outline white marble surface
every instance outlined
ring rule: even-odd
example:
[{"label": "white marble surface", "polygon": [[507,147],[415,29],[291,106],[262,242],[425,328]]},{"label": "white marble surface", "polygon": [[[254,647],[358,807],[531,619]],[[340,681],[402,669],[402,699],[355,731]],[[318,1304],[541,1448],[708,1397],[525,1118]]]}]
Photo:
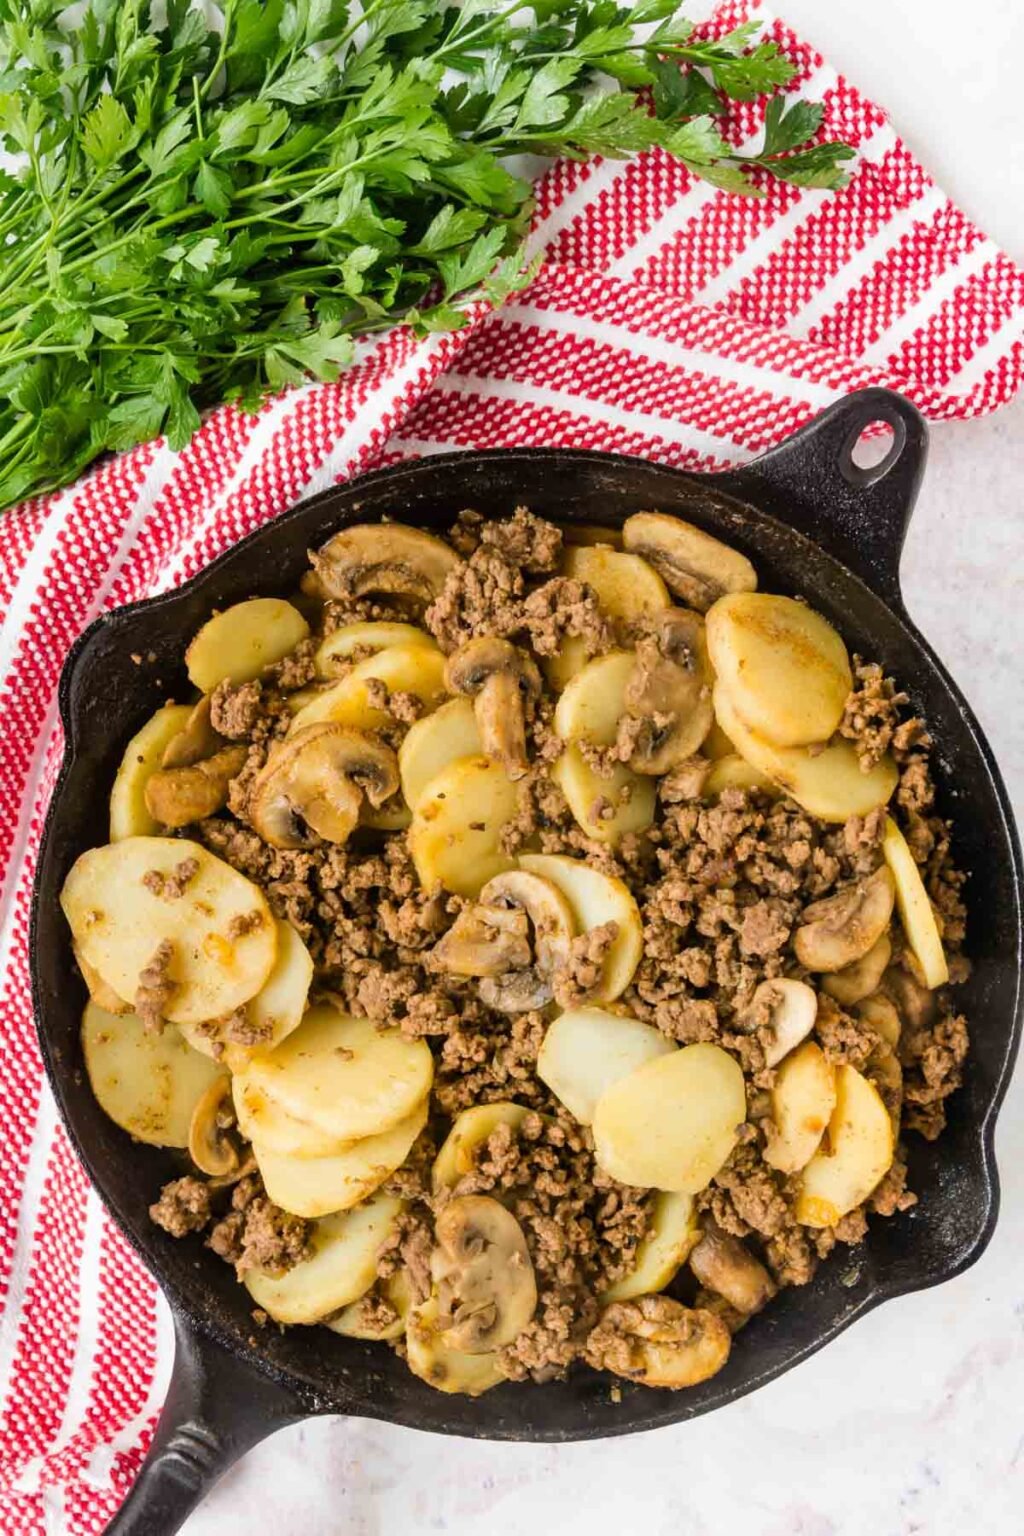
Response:
[{"label": "white marble surface", "polygon": [[[228,1476],[186,1527],[187,1536],[225,1536],[266,1530],[317,1536],[414,1536],[475,1526],[493,1536],[569,1536],[585,1523],[598,1536],[644,1531],[649,1536],[837,1536],[1008,1536],[1021,1529],[1024,1478],[1024,1074],[1018,1074],[1002,1113],[996,1142],[1003,1182],[1003,1212],[994,1241],[976,1268],[940,1289],[887,1304],[807,1363],[752,1398],[691,1424],[619,1441],[567,1447],[511,1446],[432,1438],[416,1432],[354,1420],[314,1420],[265,1442]],[[969,13],[945,0],[858,0],[857,5],[791,0],[776,7],[889,110],[949,191],[1019,259],[1024,258],[1024,103],[1017,76],[1024,33],[1020,0],[976,0]],[[930,467],[902,567],[909,608],[976,705],[1024,820],[1024,718],[1018,692],[1024,554],[1024,409],[1023,399],[993,419],[935,429]],[[1002,175],[985,163],[993,139],[1006,144]]]}]

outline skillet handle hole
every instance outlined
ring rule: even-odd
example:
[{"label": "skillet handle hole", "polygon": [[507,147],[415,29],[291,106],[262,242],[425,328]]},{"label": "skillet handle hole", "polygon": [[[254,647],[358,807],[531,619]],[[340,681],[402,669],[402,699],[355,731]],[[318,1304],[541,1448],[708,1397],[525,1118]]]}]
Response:
[{"label": "skillet handle hole", "polygon": [[863,488],[875,485],[887,475],[901,457],[907,438],[906,426],[902,418],[894,413],[892,417],[875,417],[855,425],[845,439],[839,453],[839,467],[845,480],[856,487]]}]

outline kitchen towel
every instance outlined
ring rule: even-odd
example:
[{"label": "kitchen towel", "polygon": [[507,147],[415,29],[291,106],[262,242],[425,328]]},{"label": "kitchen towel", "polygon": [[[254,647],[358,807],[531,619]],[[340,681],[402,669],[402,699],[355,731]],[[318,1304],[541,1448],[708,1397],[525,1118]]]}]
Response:
[{"label": "kitchen towel", "polygon": [[[760,201],[717,192],[657,149],[628,162],[556,163],[539,181],[534,242],[544,261],[535,283],[499,313],[479,315],[463,332],[420,341],[397,329],[362,349],[358,365],[337,383],[290,391],[250,417],[228,408],[212,413],[187,449],[175,454],[158,440],[108,462],[81,483],[3,516],[0,529],[0,1124],[0,1533],[99,1533],[124,1496],[141,1462],[168,1381],[172,1345],[166,1305],[91,1190],[57,1119],[35,1041],[28,977],[28,912],[39,834],[63,748],[54,699],[60,667],[72,641],[101,610],[173,588],[254,527],[317,489],[403,457],[462,448],[560,444],[637,454],[687,469],[724,468],[770,447],[846,391],[877,382],[902,390],[933,420],[971,418],[1010,400],[1024,372],[1024,275],[939,191],[878,109],[781,23],[748,4],[725,4],[707,25],[715,33],[757,14],[799,68],[799,90],[825,105],[825,128],[858,148],[849,186],[831,194],[772,183]],[[758,143],[763,106],[735,105],[725,131],[738,148]]]}]

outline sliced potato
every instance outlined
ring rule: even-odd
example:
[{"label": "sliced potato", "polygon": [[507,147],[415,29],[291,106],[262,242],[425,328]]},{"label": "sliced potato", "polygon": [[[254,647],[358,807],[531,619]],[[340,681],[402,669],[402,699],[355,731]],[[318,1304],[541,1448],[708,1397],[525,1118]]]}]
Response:
[{"label": "sliced potato", "polygon": [[924,981],[928,988],[934,989],[947,983],[949,978],[948,967],[935,915],[918,867],[902,833],[891,817],[887,816],[883,838],[883,854],[893,875],[896,887],[896,904],[908,943],[921,968]]},{"label": "sliced potato", "polygon": [[598,1101],[593,1121],[596,1160],[606,1173],[627,1184],[692,1194],[703,1190],[729,1157],[747,1113],[743,1072],[736,1060],[717,1044],[699,1043],[656,1057],[612,1085]]},{"label": "sliced potato", "polygon": [[81,954],[77,946],[73,941],[72,949],[76,963],[81,972],[91,999],[102,1009],[113,1014],[121,1015],[132,1012],[131,1004],[118,996],[93,967],[91,967]]},{"label": "sliced potato", "polygon": [[560,1015],[548,1028],[537,1059],[536,1073],[576,1119],[587,1126],[591,1123],[597,1101],[611,1085],[643,1063],[675,1050],[674,1044],[653,1027],[633,1018],[608,1012],[600,1008],[586,1007],[570,1010]]},{"label": "sliced potato", "polygon": [[160,1146],[184,1148],[188,1145],[190,1123],[195,1106],[216,1078],[226,1075],[223,1069],[191,1049],[173,1027],[160,1032],[148,1031],[134,1012],[115,1016],[90,1001],[82,1016],[81,1039],[87,1074],[95,1098],[108,1117],[137,1140]]},{"label": "sliced potato", "polygon": [[222,1025],[211,1035],[203,1025],[183,1024],[180,1029],[193,1048],[209,1055],[216,1055],[233,1071],[243,1070],[255,1051],[271,1050],[298,1026],[305,1012],[314,967],[310,953],[297,931],[287,921],[275,919],[278,942],[274,965],[263,987],[245,1007],[246,1021],[259,1036],[267,1033],[252,1046],[241,1044],[229,1038],[226,1028]]},{"label": "sliced potato", "polygon": [[[645,615],[670,605],[671,599],[662,579],[646,562],[635,555],[622,553],[608,545],[612,536],[605,531],[605,541],[596,545],[572,544],[564,551],[562,573],[567,577],[588,584],[595,592],[600,607],[609,617],[623,624],[634,623]],[[557,691],[562,689],[588,661],[585,643],[581,637],[568,636],[554,655],[544,658],[543,666],[549,685]]]},{"label": "sliced potato", "polygon": [[751,562],[738,551],[680,518],[657,512],[642,512],[629,517],[622,526],[624,547],[640,556],[660,573],[670,590],[682,598],[686,605],[704,613],[723,593],[751,591],[757,587],[757,575]]},{"label": "sliced potato", "polygon": [[392,646],[420,643],[434,647],[435,642],[427,632],[412,624],[390,621],[364,621],[341,626],[328,636],[318,648],[314,660],[316,676],[327,681],[336,678],[355,651],[368,649],[375,653]]},{"label": "sliced potato", "polygon": [[565,547],[606,545],[614,549],[622,549],[621,529],[607,528],[599,524],[583,522],[562,522],[557,519],[553,519],[555,526],[561,530]]},{"label": "sliced potato", "polygon": [[161,826],[150,814],[145,802],[145,790],[149,777],[160,768],[164,752],[172,740],[184,730],[192,711],[192,706],[168,704],[157,710],[127,745],[115,778],[110,797],[110,841],[115,842],[127,837],[158,835]]},{"label": "sliced potato", "polygon": [[254,1144],[258,1143],[276,1155],[305,1159],[329,1158],[349,1151],[357,1144],[357,1140],[333,1136],[313,1124],[293,1116],[260,1088],[247,1081],[243,1071],[233,1078],[232,1086],[234,1107],[239,1127],[243,1135]]},{"label": "sliced potato", "polygon": [[868,1197],[892,1165],[895,1143],[891,1118],[876,1088],[862,1074],[846,1064],[836,1068],[836,1104],[827,1130],[827,1142],[804,1168],[796,1206],[797,1221],[815,1228],[831,1227]]},{"label": "sliced potato", "polygon": [[517,790],[500,765],[480,756],[459,759],[448,764],[420,794],[408,835],[409,849],[421,883],[428,891],[440,886],[459,895],[475,898],[489,879],[513,866],[513,860],[501,850],[501,831],[516,815],[518,800]]},{"label": "sliced potato", "polygon": [[712,725],[701,747],[701,754],[716,763],[720,759],[738,755],[735,746],[716,719]]},{"label": "sliced potato", "polygon": [[692,1196],[688,1194],[661,1192],[654,1199],[648,1230],[637,1249],[632,1266],[629,1271],[602,1293],[599,1299],[603,1303],[629,1300],[641,1295],[660,1292],[669,1284],[700,1239],[701,1229],[697,1220]]},{"label": "sliced potato", "polygon": [[415,810],[429,784],[440,772],[460,758],[484,756],[473,703],[469,697],[459,696],[442,705],[435,711],[412,724],[403,739],[399,750],[398,757],[403,795],[408,806]]},{"label": "sliced potato", "polygon": [[412,1372],[440,1392],[477,1397],[507,1378],[498,1363],[498,1352],[471,1354],[450,1348],[445,1341],[445,1331],[440,1325],[438,1299],[433,1296],[409,1310],[406,1329],[407,1363]]},{"label": "sliced potato", "polygon": [[383,1133],[354,1142],[349,1150],[330,1156],[311,1159],[280,1154],[256,1141],[252,1149],[268,1195],[276,1205],[298,1216],[314,1218],[349,1209],[369,1196],[404,1162],[427,1120],[427,1098],[410,1115]]},{"label": "sliced potato", "polygon": [[380,1135],[411,1115],[430,1090],[433,1076],[433,1059],[426,1041],[405,1039],[398,1029],[379,1031],[370,1019],[347,1016],[329,1004],[318,1004],[308,1011],[299,1027],[272,1052],[255,1056],[241,1077],[261,1090],[301,1122],[305,1120],[340,1141]]},{"label": "sliced potato", "polygon": [[185,658],[190,681],[204,693],[210,693],[223,681],[239,684],[256,678],[267,667],[281,660],[309,635],[309,627],[302,615],[293,605],[279,598],[257,598],[236,604],[211,618],[198,632],[187,649]]},{"label": "sliced potato", "polygon": [[775,747],[746,727],[720,682],[714,688],[714,705],[717,718],[746,760],[777,783],[804,809],[826,821],[842,823],[854,815],[865,815],[890,799],[898,781],[898,771],[892,758],[886,755],[868,772],[862,772],[854,745],[845,739],[835,740],[818,753],[803,747]]},{"label": "sliced potato", "polygon": [[380,731],[392,723],[391,715],[371,701],[373,681],[383,682],[389,692],[405,691],[416,695],[427,712],[437,707],[445,697],[444,674],[444,657],[435,644],[417,642],[391,646],[357,663],[336,683],[320,692],[295,714],[289,728],[289,736],[314,722],[333,721],[363,731]]},{"label": "sliced potato", "polygon": [[670,1297],[649,1294],[624,1302],[613,1302],[605,1308],[587,1343],[587,1358],[596,1368],[607,1369],[650,1387],[678,1390],[693,1386],[716,1374],[727,1361],[731,1346],[731,1335],[724,1321],[708,1308],[689,1309]]},{"label": "sliced potato", "polygon": [[836,1105],[835,1071],[819,1045],[812,1041],[807,1041],[783,1059],[771,1092],[772,1117],[764,1158],[769,1165],[784,1173],[794,1173],[804,1168],[817,1151]]},{"label": "sliced potato", "polygon": [[508,1125],[514,1132],[520,1127],[531,1111],[521,1105],[508,1101],[498,1101],[488,1104],[474,1106],[461,1112],[456,1118],[434,1161],[432,1173],[432,1187],[435,1195],[446,1189],[454,1188],[463,1177],[472,1171],[477,1151],[499,1127]]},{"label": "sliced potato", "polygon": [[601,982],[594,994],[594,1001],[602,1003],[614,1001],[629,986],[643,953],[643,931],[638,905],[625,882],[590,865],[586,861],[565,855],[521,854],[518,861],[521,868],[544,878],[557,887],[567,899],[580,933],[584,933],[613,920],[618,926],[617,936],[605,956]]},{"label": "sliced potato", "polygon": [[[572,743],[550,769],[550,776],[562,791],[578,824],[587,835],[595,840],[615,845],[628,833],[643,831],[653,823],[656,804],[656,781],[648,776],[637,774],[623,764],[617,764],[611,777],[600,776],[585,760],[578,746]],[[611,806],[610,814],[598,814]]]},{"label": "sliced potato", "polygon": [[400,1338],[405,1333],[408,1314],[413,1304],[413,1294],[406,1271],[400,1269],[380,1283],[379,1290],[395,1311],[396,1315],[394,1322],[382,1328],[368,1323],[364,1306],[366,1295],[350,1303],[335,1315],[324,1320],[324,1326],[342,1336],[374,1341],[390,1341]]},{"label": "sliced potato", "polygon": [[755,791],[778,796],[781,790],[777,784],[735,752],[714,760],[703,786],[703,798],[712,799],[719,797],[725,789],[737,789],[748,793]]},{"label": "sliced potato", "polygon": [[243,1281],[257,1305],[282,1324],[315,1324],[363,1295],[375,1279],[378,1252],[402,1212],[403,1202],[395,1196],[378,1194],[354,1209],[320,1218],[311,1235],[312,1256],[281,1274],[255,1267],[244,1274]]},{"label": "sliced potato", "polygon": [[736,712],[751,731],[775,746],[796,746],[827,741],[838,728],[853,680],[846,648],[839,634],[823,617],[805,604],[777,594],[743,592],[727,594],[718,600],[707,614],[707,641],[714,669]]},{"label": "sliced potato", "polygon": [[558,701],[553,718],[554,729],[564,742],[586,741],[599,746],[609,746],[615,743],[620,720],[629,712],[625,700],[625,691],[636,665],[636,652],[631,650],[616,650],[591,660],[568,682]]},{"label": "sliced potato", "polygon": [[[176,985],[163,1013],[175,1023],[197,1023],[232,1011],[252,999],[269,978],[277,953],[277,931],[264,894],[259,888],[199,844],[183,839],[132,837],[81,854],[69,874],[61,894],[61,904],[82,955],[119,997],[135,998],[141,971],[149,964],[162,941],[169,940],[174,950],[168,973]],[[168,899],[148,889],[143,878],[151,871],[169,878],[184,859],[196,860],[197,869],[180,898]],[[250,923],[254,925],[236,935],[232,925]]]}]

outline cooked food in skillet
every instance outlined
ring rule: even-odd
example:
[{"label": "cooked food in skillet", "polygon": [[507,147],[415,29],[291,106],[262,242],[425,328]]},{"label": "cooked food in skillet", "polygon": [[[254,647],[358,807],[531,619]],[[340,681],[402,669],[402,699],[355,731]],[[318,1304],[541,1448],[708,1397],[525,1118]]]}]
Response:
[{"label": "cooked food in skillet", "polygon": [[657,511],[629,517],[622,530],[557,528],[522,509],[503,523],[464,511],[444,539],[399,524],[347,528],[314,554],[300,593],[238,603],[181,640],[193,695],[162,706],[129,743],[111,792],[110,842],[76,861],[61,897],[90,999],[81,1025],[86,1068],[100,1106],[134,1138],[180,1151],[183,1166],[152,1206],[152,1218],[175,1237],[198,1232],[248,1289],[260,1325],[313,1326],[390,1345],[436,1389],[476,1395],[505,1380],[550,1379],[580,1361],[650,1387],[686,1388],[721,1369],[736,1333],[784,1287],[804,1285],[836,1246],[859,1243],[869,1222],[911,1207],[904,1138],[939,1136],[969,1042],[951,987],[965,977],[963,883],[933,801],[927,729],[876,663],[849,656],[838,630],[800,600],[761,591],[749,560],[704,532]]}]

